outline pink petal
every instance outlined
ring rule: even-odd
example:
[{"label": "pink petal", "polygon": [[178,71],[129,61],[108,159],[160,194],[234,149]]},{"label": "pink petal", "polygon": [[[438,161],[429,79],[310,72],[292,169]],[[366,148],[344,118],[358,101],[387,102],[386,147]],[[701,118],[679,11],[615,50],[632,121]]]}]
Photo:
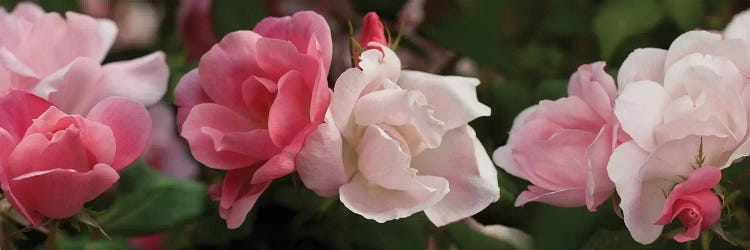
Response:
[{"label": "pink petal", "polygon": [[340,133],[332,122],[327,122],[322,124],[312,133],[307,138],[305,145],[299,153],[295,161],[297,171],[304,185],[318,194],[322,196],[333,196],[339,194],[339,187],[348,182],[356,169],[355,152],[348,146],[343,145],[342,137]]},{"label": "pink petal", "polygon": [[744,40],[746,43],[750,41],[750,12],[746,10],[735,15],[726,27],[723,33],[725,39],[737,39]]},{"label": "pink petal", "polygon": [[198,68],[201,86],[206,95],[212,100],[237,112],[246,113],[245,102],[242,96],[242,84],[249,78],[253,76],[266,77],[266,73],[258,66],[257,54],[266,48],[256,46],[258,41],[262,37],[254,32],[246,31],[237,31],[227,35],[201,58],[200,63]]},{"label": "pink petal", "polygon": [[90,58],[78,58],[66,67],[41,80],[31,91],[40,96],[48,99],[63,111],[70,114],[85,114],[98,102],[106,96],[105,90],[106,86],[101,86],[101,82],[103,74],[101,67],[98,62]]},{"label": "pink petal", "polygon": [[148,106],[155,104],[163,97],[167,90],[169,74],[169,69],[166,63],[164,53],[159,51],[142,57],[127,61],[121,61],[107,64],[103,66],[105,76],[101,88],[106,88],[105,92],[107,96],[121,96],[129,98],[142,104]]},{"label": "pink petal", "polygon": [[222,184],[221,197],[220,214],[227,222],[228,228],[233,229],[238,228],[244,221],[247,215],[252,208],[259,197],[270,184],[270,182],[258,184],[250,184],[247,180],[252,177],[253,173],[252,168],[242,168],[240,169],[230,170],[225,177],[224,183]]},{"label": "pink petal", "polygon": [[310,117],[310,101],[312,88],[303,84],[304,80],[298,71],[290,71],[279,80],[279,89],[276,98],[270,109],[268,119],[268,129],[274,144],[280,146],[289,144],[296,135],[306,126],[311,122]]},{"label": "pink petal", "polygon": [[12,15],[20,18],[26,21],[31,22],[38,20],[45,14],[44,10],[36,4],[32,2],[21,2],[16,5],[12,13]]},{"label": "pink petal", "polygon": [[47,14],[35,22],[33,27],[22,44],[20,44],[15,54],[23,61],[27,63],[32,70],[39,76],[46,76],[66,66],[76,58],[81,57],[87,57],[97,60],[101,60],[106,54],[106,50],[103,50],[103,39],[100,35],[100,23],[91,17],[79,14],[68,12],[65,20],[56,13]]},{"label": "pink petal", "polygon": [[521,178],[528,179],[528,177],[523,173],[523,169],[520,168],[513,157],[512,149],[518,137],[521,136],[520,132],[525,125],[527,118],[535,112],[539,106],[535,105],[525,109],[517,115],[514,119],[513,125],[509,133],[509,138],[506,145],[499,147],[493,154],[493,160],[496,165],[510,174]]},{"label": "pink petal", "polygon": [[177,107],[177,124],[178,130],[181,130],[182,125],[193,107],[199,104],[204,103],[212,102],[210,98],[205,93],[201,87],[200,82],[200,77],[197,69],[193,69],[181,78],[174,91],[174,102]]},{"label": "pink petal", "polygon": [[149,114],[145,107],[141,104],[122,97],[108,97],[94,106],[88,114],[86,118],[90,120],[95,121],[110,127],[116,142],[116,151],[114,159],[111,165],[114,170],[119,170],[125,167],[137,159],[144,150],[150,136],[152,127],[152,123]]},{"label": "pink petal", "polygon": [[16,197],[21,199],[20,202],[28,209],[39,213],[47,217],[58,219],[66,218],[72,216],[82,208],[84,203],[94,199],[100,194],[110,188],[119,178],[118,174],[115,170],[104,164],[97,164],[90,172],[79,172],[67,169],[56,169],[39,172],[34,172],[16,177],[10,180],[10,185]]},{"label": "pink petal", "polygon": [[384,45],[388,45],[388,41],[386,41],[385,35],[385,31],[383,25],[378,16],[375,12],[369,12],[363,17],[362,30],[358,42],[363,49],[377,49],[380,47],[370,47],[367,45],[371,42],[378,43]]},{"label": "pink petal", "polygon": [[448,180],[450,190],[446,196],[433,206],[425,209],[426,216],[438,227],[451,223],[476,214],[501,197],[497,179],[497,173],[493,164],[484,148],[477,138],[475,132],[470,126],[465,125],[446,133],[439,148],[424,151],[412,160],[412,166],[418,170],[419,175],[435,176],[442,177]]},{"label": "pink petal", "polygon": [[48,110],[51,105],[49,102],[32,94],[22,91],[12,91],[0,94],[0,127],[7,131],[13,138],[20,141],[21,138],[32,123],[32,120],[38,117],[47,110]]},{"label": "pink petal", "polygon": [[266,160],[253,157],[253,151],[273,149],[272,144],[267,144],[260,148],[256,147],[250,148],[246,148],[239,152],[220,150],[221,145],[217,145],[216,142],[222,142],[225,134],[236,133],[247,133],[257,129],[257,125],[248,120],[226,107],[212,103],[205,103],[193,107],[183,125],[181,135],[188,141],[193,156],[200,162],[205,164],[210,167],[220,169],[233,169],[245,167],[252,165],[260,160]]},{"label": "pink petal", "polygon": [[595,211],[598,206],[607,200],[614,189],[614,185],[607,175],[607,166],[615,144],[614,130],[611,125],[604,125],[596,138],[586,149],[586,156],[588,160],[586,176],[586,205],[589,211]]},{"label": "pink petal", "polygon": [[323,62],[324,72],[326,76],[331,63],[332,53],[332,41],[330,29],[325,19],[321,16],[311,11],[302,11],[296,13],[291,17],[271,17],[265,18],[258,23],[253,30],[262,36],[277,39],[290,41],[297,49],[301,53],[314,56]]},{"label": "pink petal", "polygon": [[403,70],[397,84],[404,89],[419,91],[425,95],[429,104],[434,107],[435,111],[434,116],[445,123],[445,129],[449,130],[460,127],[473,120],[479,117],[491,115],[490,108],[478,101],[476,93],[476,88],[479,84],[479,80],[475,78],[456,76],[442,76],[416,71]]}]

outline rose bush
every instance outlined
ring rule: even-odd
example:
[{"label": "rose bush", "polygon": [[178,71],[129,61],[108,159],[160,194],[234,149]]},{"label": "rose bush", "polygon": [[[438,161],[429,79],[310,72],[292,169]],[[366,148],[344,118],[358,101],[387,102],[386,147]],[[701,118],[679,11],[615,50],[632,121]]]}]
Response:
[{"label": "rose bush", "polygon": [[229,171],[221,185],[212,188],[212,196],[220,200],[220,212],[230,228],[239,227],[259,196],[273,180],[282,177],[295,171],[294,160],[306,138],[323,120],[330,100],[330,93],[326,79],[331,60],[331,36],[326,21],[320,16],[312,12],[300,12],[291,17],[267,18],[258,23],[252,31],[239,31],[228,34],[201,58],[199,66],[184,76],[175,90],[175,103],[178,107],[178,122],[181,126],[181,135],[187,140],[193,155],[197,160],[209,167]]},{"label": "rose bush", "polygon": [[0,96],[0,181],[4,195],[10,202],[14,208],[36,227],[40,226],[44,218],[62,219],[72,216],[81,209],[83,205],[111,187],[119,178],[118,172],[137,159],[146,146],[151,130],[151,121],[148,113],[143,105],[121,97],[109,97],[96,104],[85,117],[78,115],[68,115],[50,103],[36,96],[20,91],[11,91]]}]

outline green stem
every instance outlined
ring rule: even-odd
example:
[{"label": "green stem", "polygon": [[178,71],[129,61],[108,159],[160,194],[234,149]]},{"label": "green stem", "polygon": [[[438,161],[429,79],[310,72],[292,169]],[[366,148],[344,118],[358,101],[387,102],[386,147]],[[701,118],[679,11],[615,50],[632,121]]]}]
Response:
[{"label": "green stem", "polygon": [[702,232],[701,237],[702,249],[705,250],[710,250],[710,234],[709,236],[708,232]]}]

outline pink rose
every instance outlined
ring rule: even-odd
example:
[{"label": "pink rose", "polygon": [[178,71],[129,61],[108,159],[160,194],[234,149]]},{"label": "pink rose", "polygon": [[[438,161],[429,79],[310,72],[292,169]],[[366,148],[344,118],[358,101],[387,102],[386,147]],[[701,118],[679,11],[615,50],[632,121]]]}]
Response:
[{"label": "pink rose", "polygon": [[358,41],[363,50],[374,49],[379,49],[379,46],[371,46],[367,45],[371,42],[374,42],[379,44],[388,45],[388,41],[386,39],[384,34],[385,30],[383,25],[378,16],[375,12],[368,12],[363,19],[363,27]]},{"label": "pink rose", "polygon": [[495,168],[473,130],[467,123],[478,117],[490,115],[490,109],[477,100],[475,87],[479,84],[479,79],[455,76],[442,76],[401,69],[400,61],[394,52],[383,44],[369,43],[380,48],[365,51],[360,58],[359,68],[350,68],[338,78],[327,119],[309,137],[297,160],[298,172],[305,185],[321,196],[339,195],[342,203],[352,211],[367,218],[382,222],[407,217],[422,210],[435,225],[441,226],[473,215],[500,198]]},{"label": "pink rose", "polygon": [[744,40],[726,39],[721,35],[705,31],[690,31],[677,38],[667,50],[650,48],[634,50],[623,63],[617,76],[621,92],[615,104],[615,113],[623,129],[633,140],[620,145],[613,153],[608,166],[608,172],[621,199],[620,205],[626,225],[634,239],[646,245],[657,239],[662,232],[663,226],[654,224],[667,199],[663,194],[682,181],[681,176],[689,176],[693,171],[694,159],[702,145],[705,153],[706,164],[723,168],[728,166],[735,160],[750,154],[750,146],[747,142],[750,98],[746,75],[750,72],[750,48]]},{"label": "pink rose", "polygon": [[671,223],[675,218],[679,219],[685,228],[685,231],[679,233],[673,238],[679,242],[684,242],[697,239],[701,231],[711,228],[720,219],[722,204],[718,197],[711,189],[718,184],[721,178],[721,172],[718,168],[710,166],[704,166],[693,171],[685,182],[676,185],[669,194],[663,208],[661,215],[653,224],[664,225]]},{"label": "pink rose", "polygon": [[192,61],[198,60],[206,52],[218,41],[213,29],[213,24],[211,16],[212,6],[212,0],[182,0],[180,3],[177,16],[177,30],[187,49],[187,60]]},{"label": "pink rose", "polygon": [[117,28],[112,21],[94,18],[76,13],[68,12],[64,20],[58,13],[46,13],[39,7],[32,3],[25,2],[18,5],[11,14],[0,8],[0,33],[4,34],[0,40],[0,90],[19,89],[32,92],[48,100],[67,113],[84,114],[100,100],[109,96],[124,96],[146,105],[155,104],[166,92],[169,71],[162,52],[157,52],[132,60],[101,65],[117,34]]},{"label": "pink rose", "polygon": [[11,91],[0,96],[0,160],[0,179],[5,196],[16,210],[29,220],[35,226],[39,226],[44,217],[59,219],[72,216],[78,212],[86,202],[90,201],[109,188],[118,180],[119,176],[117,172],[130,164],[143,152],[151,130],[151,121],[144,106],[121,97],[110,97],[96,104],[85,117],[67,114],[43,99],[22,91]]},{"label": "pink rose", "polygon": [[229,170],[222,185],[214,192],[221,201],[219,214],[226,220],[229,228],[238,228],[259,196],[273,180],[294,172],[295,168],[294,160],[306,138],[322,121],[330,101],[330,93],[326,79],[331,59],[331,37],[329,28],[323,17],[311,12],[300,12],[291,17],[265,18],[251,31],[241,31],[230,33],[202,57],[198,68],[188,73],[182,78],[175,91],[175,102],[178,107],[178,122],[181,126],[181,135],[188,141],[193,156],[208,167],[225,170]]},{"label": "pink rose", "polygon": [[525,110],[515,118],[507,144],[497,149],[493,156],[495,163],[510,174],[529,180],[532,184],[527,191],[522,192],[516,200],[516,207],[534,201],[565,207],[585,206],[592,212],[610,196],[615,187],[607,176],[606,167],[614,146],[620,143],[622,137],[618,136],[618,124],[613,112],[613,103],[618,94],[614,81],[604,70],[605,63],[599,62],[580,66],[577,72],[572,75],[568,87],[569,97],[551,101],[545,100]]}]

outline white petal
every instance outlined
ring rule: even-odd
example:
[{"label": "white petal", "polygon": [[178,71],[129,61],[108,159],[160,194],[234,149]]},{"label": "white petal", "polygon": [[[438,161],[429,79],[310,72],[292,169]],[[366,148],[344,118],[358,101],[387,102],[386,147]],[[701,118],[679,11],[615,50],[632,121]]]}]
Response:
[{"label": "white petal", "polygon": [[616,100],[615,109],[615,113],[621,124],[623,130],[629,134],[638,145],[647,150],[653,150],[656,146],[654,134],[655,128],[663,122],[663,113],[666,106],[671,99],[663,87],[657,83],[650,81],[641,81],[630,83],[622,92]]},{"label": "white petal", "polygon": [[474,131],[470,126],[466,125],[450,131],[445,134],[443,143],[438,148],[425,151],[413,159],[412,165],[419,170],[418,175],[440,176],[448,180],[450,191],[441,201],[425,210],[426,216],[437,226],[442,226],[476,214],[493,202],[498,201],[500,194],[497,178],[497,172],[482,144],[478,140]]},{"label": "white petal", "polygon": [[401,74],[398,85],[405,89],[414,90],[422,92],[428,100],[429,104],[435,108],[435,117],[446,123],[446,130],[450,130],[462,126],[475,119],[482,116],[489,116],[491,112],[489,107],[479,102],[477,98],[476,88],[479,84],[479,80],[475,78],[456,76],[442,76],[416,71],[403,70]]},{"label": "white petal", "polygon": [[354,110],[354,115],[356,123],[361,126],[367,126],[375,124],[387,124],[396,127],[409,145],[409,151],[414,155],[427,148],[434,148],[440,145],[442,136],[445,134],[444,123],[433,116],[434,110],[427,103],[424,96],[420,92],[414,91],[408,91],[400,89],[387,89],[385,90],[375,91],[363,96],[358,100]]},{"label": "white petal", "polygon": [[750,49],[744,40],[723,40],[722,35],[700,30],[701,31],[689,31],[676,38],[670,46],[665,62],[665,68],[669,68],[673,64],[690,54],[696,53],[709,54],[729,58],[740,69],[744,72],[750,71]]},{"label": "white petal", "polygon": [[724,37],[727,39],[740,39],[750,43],[750,10],[746,10],[739,13],[734,16],[730,22],[726,27],[724,31]]},{"label": "white petal", "polygon": [[356,166],[354,153],[350,146],[343,144],[341,135],[330,119],[327,122],[322,124],[314,131],[307,138],[303,148],[299,153],[296,159],[296,168],[305,186],[322,196],[332,196],[338,194],[339,187],[350,181]]},{"label": "white petal", "polygon": [[101,39],[101,44],[99,57],[97,58],[100,63],[105,58],[115,41],[117,37],[118,29],[116,25],[112,20],[104,19],[97,19],[99,26],[99,35]]},{"label": "white petal", "polygon": [[623,215],[626,226],[635,240],[643,244],[647,244],[652,242],[658,238],[661,233],[663,226],[651,223],[655,220],[650,218],[649,213],[660,213],[665,197],[661,194],[653,194],[643,192],[643,187],[639,177],[641,165],[645,163],[648,153],[642,150],[635,142],[631,141],[618,146],[614,151],[610,159],[608,166],[609,177],[615,184],[617,192],[621,198],[620,207],[623,211]]},{"label": "white petal", "polygon": [[657,82],[663,82],[664,74],[664,65],[667,52],[666,50],[654,48],[644,48],[642,49],[637,49],[630,53],[623,63],[618,72],[617,79],[619,90],[622,91],[629,83],[646,80]]},{"label": "white petal", "polygon": [[375,184],[369,183],[361,174],[355,174],[351,181],[340,188],[340,198],[342,203],[352,211],[366,218],[374,220],[381,223],[391,220],[407,217],[422,210],[433,205],[445,196],[448,191],[448,181],[440,177],[424,176],[417,176],[415,180],[423,185],[424,188],[408,190],[397,190],[387,189]]}]

